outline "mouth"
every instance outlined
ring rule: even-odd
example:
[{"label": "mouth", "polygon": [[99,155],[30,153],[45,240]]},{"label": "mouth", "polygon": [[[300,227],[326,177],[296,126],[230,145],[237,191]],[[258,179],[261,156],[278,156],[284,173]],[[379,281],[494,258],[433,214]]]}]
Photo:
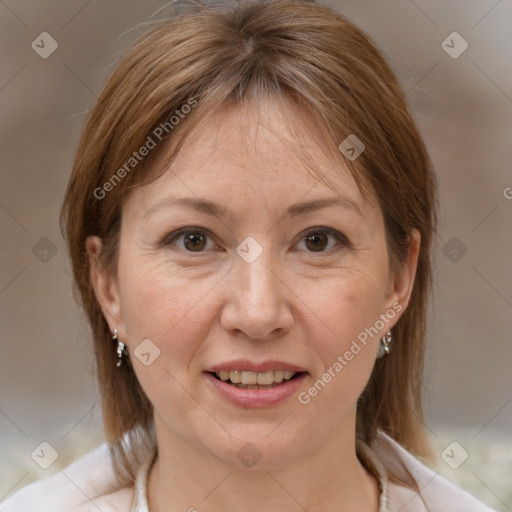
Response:
[{"label": "mouth", "polygon": [[277,387],[282,385],[289,381],[296,379],[307,373],[302,371],[297,372],[285,370],[272,370],[263,372],[259,372],[239,370],[222,370],[214,372],[207,372],[218,380],[237,388],[242,389],[267,389]]}]

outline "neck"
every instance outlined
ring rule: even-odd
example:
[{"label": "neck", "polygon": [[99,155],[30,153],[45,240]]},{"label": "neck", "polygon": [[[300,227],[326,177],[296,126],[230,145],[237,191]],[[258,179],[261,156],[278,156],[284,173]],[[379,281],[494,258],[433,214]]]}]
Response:
[{"label": "neck", "polygon": [[213,512],[233,510],[279,512],[286,510],[292,512],[346,512],[355,510],[378,511],[379,492],[376,480],[364,468],[357,457],[355,447],[355,431],[348,437],[341,431],[331,439],[325,440],[309,455],[285,465],[276,464],[264,469],[256,469],[258,464],[251,469],[240,469],[225,463],[195,444],[183,439],[170,430],[159,416],[155,414],[155,423],[158,445],[158,457],[148,477],[148,506],[151,512],[167,512],[190,511]]}]

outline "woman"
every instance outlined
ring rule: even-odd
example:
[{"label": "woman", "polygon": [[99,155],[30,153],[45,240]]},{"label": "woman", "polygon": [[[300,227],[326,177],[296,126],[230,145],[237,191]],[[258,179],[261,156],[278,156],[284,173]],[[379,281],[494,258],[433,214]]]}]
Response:
[{"label": "woman", "polygon": [[62,223],[70,251],[74,276],[93,332],[107,443],[52,478],[30,485],[7,500],[0,510],[205,511],[231,510],[350,511],[487,511],[491,510],[420,463],[430,453],[422,425],[421,382],[427,301],[430,287],[431,248],[436,226],[436,188],[431,162],[392,71],[367,37],[338,13],[315,2],[295,0],[245,1],[192,6],[153,29],[124,57],[103,90],[84,128],[62,212]]}]

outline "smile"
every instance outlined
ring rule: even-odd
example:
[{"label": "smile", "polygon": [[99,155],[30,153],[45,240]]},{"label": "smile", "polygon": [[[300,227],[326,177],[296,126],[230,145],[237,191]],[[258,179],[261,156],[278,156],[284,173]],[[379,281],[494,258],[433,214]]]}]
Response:
[{"label": "smile", "polygon": [[262,389],[274,387],[280,385],[283,381],[287,381],[293,378],[298,372],[280,370],[261,372],[234,370],[223,370],[215,372],[215,376],[222,381],[242,389]]},{"label": "smile", "polygon": [[218,370],[203,373],[211,385],[215,393],[223,399],[239,407],[246,408],[265,408],[277,406],[289,399],[299,391],[303,381],[308,375],[307,371],[271,370],[260,372],[241,370]]}]

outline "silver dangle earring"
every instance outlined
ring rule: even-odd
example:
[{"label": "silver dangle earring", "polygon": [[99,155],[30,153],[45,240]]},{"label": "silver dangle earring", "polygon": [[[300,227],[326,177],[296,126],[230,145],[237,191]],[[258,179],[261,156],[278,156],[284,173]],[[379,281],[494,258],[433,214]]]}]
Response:
[{"label": "silver dangle earring", "polygon": [[128,356],[128,350],[125,344],[122,342],[118,340],[117,329],[114,329],[113,341],[117,343],[117,352],[118,360],[116,366],[119,367],[121,366],[123,359],[123,358]]},{"label": "silver dangle earring", "polygon": [[388,330],[385,336],[381,337],[379,349],[378,354],[378,358],[382,358],[384,356],[389,354],[390,352],[390,346],[393,341],[391,330]]}]

